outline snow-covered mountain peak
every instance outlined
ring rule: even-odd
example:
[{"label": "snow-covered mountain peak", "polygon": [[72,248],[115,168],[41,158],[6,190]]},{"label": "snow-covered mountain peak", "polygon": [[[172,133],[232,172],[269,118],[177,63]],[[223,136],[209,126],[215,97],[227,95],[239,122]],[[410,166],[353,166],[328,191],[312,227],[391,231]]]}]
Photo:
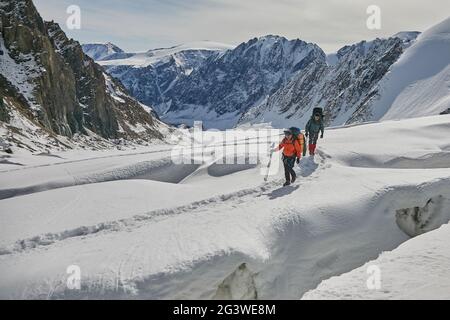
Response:
[{"label": "snow-covered mountain peak", "polygon": [[188,52],[202,52],[207,51],[220,52],[232,49],[235,47],[232,45],[215,42],[209,41],[197,41],[195,42],[191,42],[171,47],[167,48],[162,48],[152,49],[146,52],[145,55],[150,58],[161,59],[165,57],[169,57],[179,53]]},{"label": "snow-covered mountain peak", "polygon": [[[259,66],[270,65],[277,63],[285,68],[293,67],[295,72],[303,68],[302,61],[309,63],[311,59],[317,58],[324,61],[327,57],[320,47],[315,44],[306,42],[299,39],[290,40],[282,36],[270,35],[252,39],[239,45],[235,50],[229,51],[222,57],[217,57],[218,60],[222,58],[225,63],[229,62],[232,63],[238,56],[252,64],[258,64]],[[309,55],[311,55],[310,59],[304,60]],[[278,70],[278,67],[274,67],[273,70]]]},{"label": "snow-covered mountain peak", "polygon": [[421,35],[419,39],[423,41],[427,39],[435,39],[446,40],[450,40],[450,17],[449,17],[440,23],[432,27],[426,31]]},{"label": "snow-covered mountain peak", "polygon": [[385,77],[381,83],[382,93],[372,106],[373,120],[387,120],[407,118],[438,114],[450,108],[450,17],[442,22],[432,27],[423,33],[418,38],[392,67],[388,76]]},{"label": "snow-covered mountain peak", "polygon": [[298,39],[292,40],[277,36],[264,36],[266,37],[254,38],[241,44],[234,49],[209,59],[190,75],[176,84],[169,93],[170,108],[162,115],[163,119],[173,123],[181,123],[192,124],[192,120],[203,120],[206,127],[219,128],[231,127],[236,125],[242,113],[261,102],[291,80],[294,75],[306,69],[309,65],[317,63],[325,63],[326,57],[324,52],[316,45]]},{"label": "snow-covered mountain peak", "polygon": [[178,81],[189,75],[208,59],[213,56],[217,56],[234,48],[232,45],[209,41],[197,41],[166,48],[157,48],[145,52],[133,53],[118,53],[110,56],[108,60],[99,61],[99,64],[103,65],[112,76],[119,78],[131,93],[135,97],[145,104],[154,106],[156,111],[160,112],[163,110],[157,107],[162,104],[164,110],[166,101],[166,92],[172,88]]},{"label": "snow-covered mountain peak", "polygon": [[120,51],[124,51],[118,47],[114,44],[110,42],[106,42],[105,45],[109,48],[114,48],[119,50]]},{"label": "snow-covered mountain peak", "polygon": [[157,52],[164,52],[171,53],[189,50],[200,50],[223,51],[235,48],[235,46],[228,44],[211,41],[207,40],[199,41],[190,42],[170,47],[166,48],[160,48],[152,49],[147,51],[148,53]]},{"label": "snow-covered mountain peak", "polygon": [[282,36],[276,35],[269,34],[271,35],[259,36],[261,37],[257,38],[258,40],[259,41],[266,41],[270,42],[283,41],[289,41],[288,39]]},{"label": "snow-covered mountain peak", "polygon": [[98,60],[102,60],[107,59],[111,56],[118,53],[125,53],[122,49],[110,42],[108,42],[104,44],[99,43],[89,44],[83,44],[82,47],[84,53],[91,57],[93,59],[97,61]]},{"label": "snow-covered mountain peak", "polygon": [[[432,39],[439,41],[450,38],[449,18],[422,35],[416,31],[403,31],[388,37],[362,41],[343,47],[337,52],[326,55],[318,45],[297,39],[290,40],[285,37],[271,34],[253,38],[235,47],[209,41],[194,42],[167,48],[160,48],[133,54],[115,54],[107,61],[100,62],[115,77],[119,78],[137,99],[146,104],[152,105],[162,118],[171,123],[190,123],[193,117],[210,123],[217,128],[227,128],[246,121],[272,121],[276,125],[291,123],[301,125],[309,116],[309,109],[321,105],[326,111],[328,125],[336,125],[380,119],[391,105],[392,101],[379,107],[376,101],[395,88],[386,89],[379,86],[391,78],[393,64],[401,57],[400,63],[414,51],[411,47]],[[427,107],[419,114],[436,114],[437,109]],[[446,64],[449,56],[444,54],[436,59]],[[439,109],[448,109],[445,99],[439,102]],[[422,66],[431,63],[432,60],[421,62]],[[421,68],[420,63],[409,71]],[[437,54],[431,51],[430,56]]]},{"label": "snow-covered mountain peak", "polygon": [[408,42],[416,40],[417,38],[421,33],[422,32],[414,31],[402,31],[404,32],[399,32],[393,35],[392,37],[394,37],[402,39],[404,42]]},{"label": "snow-covered mountain peak", "polygon": [[376,50],[384,43],[388,42],[389,39],[397,38],[401,40],[405,49],[412,44],[420,33],[418,32],[400,32],[391,37],[387,38],[377,38],[369,41],[365,40],[358,42],[354,44],[345,46],[339,50],[336,54],[337,58],[340,59],[350,53],[358,52],[358,54],[362,56],[366,56],[372,54],[374,50]]},{"label": "snow-covered mountain peak", "polygon": [[417,38],[420,34],[420,32],[414,31],[406,31],[397,33],[391,37],[385,38],[378,38],[371,40],[364,40],[351,45],[347,45],[342,48],[335,54],[327,55],[330,57],[329,60],[331,59],[331,62],[335,62],[336,56],[338,59],[344,56],[348,53],[357,50],[359,54],[366,55],[371,53],[375,49],[380,46],[380,44],[385,42],[391,38],[397,38],[401,40],[404,44],[405,48],[412,44]]},{"label": "snow-covered mountain peak", "polygon": [[[220,115],[214,125],[222,128],[233,126],[240,115],[230,115],[239,112],[258,103],[288,81],[297,72],[316,60],[325,61],[325,54],[317,45],[298,40],[289,40],[280,36],[270,35],[249,40],[236,47],[220,43],[208,41],[193,42],[168,48],[160,48],[139,53],[131,54],[123,59],[114,59],[99,62],[113,76],[119,78],[131,93],[142,102],[153,106],[163,119],[173,123],[190,123],[192,117],[197,117],[197,120],[207,120],[215,115]],[[204,111],[191,112],[188,119],[182,115],[195,106],[204,107]],[[219,124],[224,116],[227,120]],[[170,114],[165,113],[170,109]],[[239,89],[238,83],[242,84]]]},{"label": "snow-covered mountain peak", "polygon": [[246,49],[250,48],[254,46],[263,50],[269,48],[278,47],[282,44],[284,48],[289,47],[304,46],[308,46],[312,47],[314,46],[320,49],[317,45],[310,43],[304,41],[299,39],[294,39],[290,40],[282,36],[274,35],[265,35],[267,36],[262,36],[258,38],[254,38],[246,42],[244,42],[238,46]]},{"label": "snow-covered mountain peak", "polygon": [[388,39],[376,39],[372,41],[364,41],[343,47],[335,54],[328,55],[325,59],[317,59],[301,72],[296,73],[292,80],[271,96],[263,103],[252,108],[241,117],[240,123],[270,122],[274,126],[278,127],[295,126],[303,127],[309,119],[313,108],[319,106],[325,109],[327,125],[337,125],[345,123],[356,109],[368,99],[370,98],[378,82],[387,72],[389,68],[403,52],[405,46],[402,40],[397,38]]},{"label": "snow-covered mountain peak", "polygon": [[[235,47],[232,45],[209,41],[197,41],[166,48],[158,48],[149,50],[145,52],[115,54],[103,59],[99,63],[105,66],[133,66],[143,68],[162,62],[166,62],[176,57],[189,55],[201,56],[201,57],[210,55],[212,53],[226,51]],[[184,61],[183,57],[180,59]]]}]

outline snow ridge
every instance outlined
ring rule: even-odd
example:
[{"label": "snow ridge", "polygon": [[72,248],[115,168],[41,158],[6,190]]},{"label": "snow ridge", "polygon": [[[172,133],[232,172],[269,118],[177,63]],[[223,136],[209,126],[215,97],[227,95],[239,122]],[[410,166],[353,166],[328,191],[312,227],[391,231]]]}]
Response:
[{"label": "snow ridge", "polygon": [[382,92],[379,99],[374,102],[371,108],[374,120],[390,120],[424,116],[438,114],[450,107],[450,55],[446,53],[450,52],[450,17],[444,21],[423,33],[418,39],[405,53],[397,63],[393,65],[389,74],[380,85]]},{"label": "snow ridge", "polygon": [[[0,247],[0,255],[11,254],[33,249],[42,246],[47,246],[53,244],[58,241],[62,241],[70,238],[93,235],[103,231],[123,231],[129,228],[135,228],[140,227],[147,223],[152,223],[156,219],[158,220],[168,218],[174,215],[178,215],[205,207],[211,208],[216,205],[220,205],[224,202],[229,201],[235,201],[244,197],[261,195],[279,186],[282,181],[281,179],[266,183],[256,188],[245,189],[230,193],[224,194],[170,209],[164,209],[151,211],[144,214],[136,215],[130,218],[107,222],[91,226],[83,226],[57,233],[50,233],[43,235],[34,236],[30,238],[16,241],[16,243],[4,247]],[[100,179],[102,180],[89,178],[85,183],[96,183],[109,180]],[[116,175],[113,180],[119,180],[123,178]],[[78,183],[73,185],[80,185]]]}]

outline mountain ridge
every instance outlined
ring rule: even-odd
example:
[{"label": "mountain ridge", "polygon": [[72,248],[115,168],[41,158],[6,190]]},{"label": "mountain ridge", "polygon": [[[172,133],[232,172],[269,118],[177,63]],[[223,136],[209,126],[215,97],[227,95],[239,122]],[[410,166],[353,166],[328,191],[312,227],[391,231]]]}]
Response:
[{"label": "mountain ridge", "polygon": [[[254,38],[231,49],[212,52],[206,57],[199,58],[199,52],[191,52],[192,56],[179,58],[175,55],[156,57],[152,67],[141,68],[138,64],[120,65],[121,59],[100,62],[112,76],[118,78],[132,93],[139,100],[152,105],[163,120],[176,125],[181,124],[191,125],[196,120],[202,120],[207,128],[225,129],[249,123],[269,122],[276,126],[298,125],[304,126],[313,107],[319,106],[325,108],[327,125],[340,125],[375,120],[372,105],[384,91],[378,85],[389,73],[391,68],[397,61],[420,37],[420,31],[401,31],[388,38],[378,38],[345,46],[335,53],[326,54],[315,44],[309,44],[315,53],[307,59],[305,54],[299,61],[305,59],[304,63],[296,66],[291,61],[297,52],[292,52],[284,56],[270,51],[277,47],[283,53],[283,46],[275,43],[307,43],[299,39],[289,40],[281,36],[269,35]],[[180,67],[187,61],[197,61],[184,68]],[[190,50],[180,50],[186,53]],[[294,81],[300,82],[295,86]]]},{"label": "mountain ridge", "polygon": [[43,21],[31,0],[19,0],[14,2],[2,2],[0,7],[1,19],[1,31],[0,44],[2,50],[0,72],[0,92],[2,104],[1,134],[17,144],[25,145],[31,150],[56,147],[66,148],[76,136],[93,137],[104,144],[111,139],[119,139],[147,141],[164,138],[161,132],[166,127],[155,116],[147,111],[134,99],[127,95],[124,87],[117,81],[106,75],[103,69],[84,53],[79,43],[67,37],[57,23]]}]

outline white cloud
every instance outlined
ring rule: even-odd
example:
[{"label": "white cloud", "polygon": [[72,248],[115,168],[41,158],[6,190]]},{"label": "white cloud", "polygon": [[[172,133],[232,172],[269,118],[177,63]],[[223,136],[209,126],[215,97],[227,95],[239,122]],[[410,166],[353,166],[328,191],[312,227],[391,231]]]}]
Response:
[{"label": "white cloud", "polygon": [[[447,17],[450,10],[450,2],[446,0],[357,0],[213,0],[192,0],[188,1],[176,0],[136,0],[132,1],[120,0],[102,0],[98,1],[86,0],[35,0],[35,3],[46,19],[52,19],[64,23],[66,17],[65,10],[67,6],[76,2],[82,9],[83,29],[77,32],[69,31],[69,35],[83,42],[98,42],[111,41],[129,51],[149,49],[153,47],[166,46],[198,40],[210,40],[236,44],[257,36],[268,34],[276,34],[317,43],[326,51],[331,52],[345,45],[365,39],[388,36],[404,30],[423,30]],[[366,8],[373,4],[380,6],[382,11],[382,29],[377,31],[366,29]]]}]

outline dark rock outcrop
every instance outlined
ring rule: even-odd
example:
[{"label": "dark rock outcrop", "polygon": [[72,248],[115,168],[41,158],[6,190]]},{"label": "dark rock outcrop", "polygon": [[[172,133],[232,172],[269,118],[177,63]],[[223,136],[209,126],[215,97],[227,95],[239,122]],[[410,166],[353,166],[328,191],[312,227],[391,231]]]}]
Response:
[{"label": "dark rock outcrop", "polygon": [[303,127],[309,119],[314,107],[322,107],[325,112],[325,120],[327,125],[339,125],[370,120],[370,111],[369,106],[371,102],[379,93],[378,83],[386,75],[390,68],[399,58],[412,41],[395,37],[386,39],[379,39],[369,42],[364,41],[351,46],[347,46],[338,51],[336,57],[337,61],[332,65],[328,65],[325,61],[316,60],[301,72],[297,73],[293,79],[285,86],[281,88],[263,103],[248,110],[240,119],[240,123],[253,122],[271,122],[275,125],[280,125],[288,123]]},{"label": "dark rock outcrop", "polygon": [[[0,73],[1,94],[16,103],[9,104],[26,116],[51,133],[68,137],[78,134],[87,135],[93,133],[108,139],[120,138],[149,140],[163,138],[158,128],[160,124],[152,114],[127,94],[125,89],[121,84],[104,73],[103,69],[84,53],[79,43],[67,37],[56,23],[43,21],[31,0],[0,1],[1,29],[0,46],[2,51]],[[3,116],[1,121],[8,122],[8,117]]]}]

